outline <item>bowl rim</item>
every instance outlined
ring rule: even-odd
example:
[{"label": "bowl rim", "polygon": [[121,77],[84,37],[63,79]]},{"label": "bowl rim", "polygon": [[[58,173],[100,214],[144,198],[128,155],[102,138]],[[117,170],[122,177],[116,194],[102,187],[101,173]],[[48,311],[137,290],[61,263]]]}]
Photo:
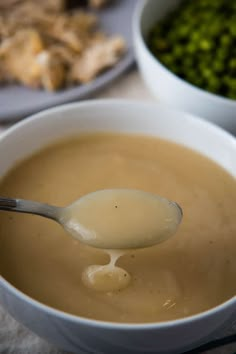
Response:
[{"label": "bowl rim", "polygon": [[[187,89],[190,89],[202,96],[206,95],[209,99],[213,101],[213,105],[217,101],[232,107],[236,108],[236,99],[229,98],[210,92],[199,87],[181,78],[174,73],[163,64],[162,64],[160,60],[154,56],[154,55],[149,49],[145,40],[144,39],[143,34],[141,30],[141,23],[143,15],[145,8],[149,6],[149,4],[154,0],[144,0],[137,3],[134,12],[132,24],[134,42],[138,41],[146,55],[151,60],[153,64],[158,66],[167,74],[173,79],[177,81],[180,84]],[[139,57],[136,50],[136,58]]]},{"label": "bowl rim", "polygon": [[[236,304],[236,295],[220,304],[202,312],[189,316],[173,320],[159,322],[135,323],[125,323],[99,320],[71,314],[53,307],[45,304],[24,293],[24,292],[18,289],[0,274],[0,286],[2,285],[6,290],[20,300],[41,311],[46,315],[55,316],[64,320],[72,322],[77,324],[113,330],[114,329],[132,331],[160,330],[181,325],[187,325],[192,322],[196,322],[201,321],[213,315],[216,315],[228,308]],[[204,128],[210,129],[210,134],[219,135],[233,146],[236,152],[236,140],[233,135],[211,122],[201,119],[201,118],[190,113],[171,108],[164,104],[149,101],[147,102],[141,102],[137,100],[123,99],[94,99],[92,100],[86,100],[81,102],[69,103],[46,109],[30,116],[9,128],[4,132],[0,134],[0,146],[4,139],[8,139],[14,131],[27,127],[27,125],[39,120],[47,115],[65,112],[71,109],[90,109],[91,106],[105,108],[110,105],[122,105],[127,107],[134,106],[153,107],[153,109],[164,109],[169,112],[181,114],[196,125]]]}]

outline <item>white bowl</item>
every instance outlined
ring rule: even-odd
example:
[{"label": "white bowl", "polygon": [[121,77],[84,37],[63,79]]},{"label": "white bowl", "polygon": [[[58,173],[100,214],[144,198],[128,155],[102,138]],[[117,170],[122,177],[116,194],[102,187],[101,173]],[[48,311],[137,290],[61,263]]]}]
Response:
[{"label": "white bowl", "polygon": [[139,2],[136,9],[133,20],[133,35],[137,61],[143,78],[147,86],[153,94],[163,102],[167,103],[172,106],[177,108],[197,115],[215,123],[235,134],[236,134],[236,100],[228,99],[205,91],[179,78],[164,66],[153,55],[148,48],[145,42],[149,31],[157,21],[161,19],[181,1],[179,0],[148,0]]},{"label": "white bowl", "polygon": [[[166,138],[194,149],[215,161],[236,177],[236,140],[229,134],[209,123],[193,117],[189,114],[178,112],[157,104],[140,103],[121,100],[106,100],[102,101],[90,101],[66,105],[41,112],[17,124],[8,130],[0,138],[0,177],[4,175],[16,162],[25,158],[55,140],[86,132],[105,131],[139,133]],[[236,318],[236,299],[233,298],[223,304],[203,313],[186,318],[162,323],[136,324],[111,323],[87,319],[71,315],[42,304],[19,291],[4,278],[0,276],[0,301],[10,314],[40,336],[52,342],[56,345],[70,352],[81,354],[91,353],[116,354],[180,353],[194,347],[211,338],[223,326],[229,325],[231,320]]]}]

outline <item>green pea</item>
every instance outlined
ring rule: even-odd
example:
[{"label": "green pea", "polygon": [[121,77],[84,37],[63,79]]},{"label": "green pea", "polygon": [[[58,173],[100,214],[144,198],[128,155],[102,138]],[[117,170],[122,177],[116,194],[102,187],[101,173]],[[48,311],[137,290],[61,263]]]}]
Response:
[{"label": "green pea", "polygon": [[234,22],[233,22],[229,24],[229,30],[233,37],[236,37],[236,23]]},{"label": "green pea", "polygon": [[186,51],[191,54],[195,53],[197,50],[197,45],[191,42],[187,44],[186,47]]},{"label": "green pea", "polygon": [[220,81],[219,80],[216,76],[212,76],[208,78],[208,84],[207,84],[209,88],[212,92],[217,92],[219,89],[221,85]]},{"label": "green pea", "polygon": [[236,71],[236,58],[234,58],[230,60],[229,63],[229,68]]},{"label": "green pea", "polygon": [[201,33],[196,30],[193,30],[195,31],[191,34],[190,39],[191,37],[191,41],[196,42],[198,43],[202,38],[202,37]]},{"label": "green pea", "polygon": [[202,39],[199,44],[200,49],[204,50],[205,51],[210,51],[212,48],[213,47],[213,43],[209,40],[205,39]]},{"label": "green pea", "polygon": [[229,54],[228,50],[224,49],[226,48],[219,47],[216,51],[216,58],[221,61],[226,59],[227,58]]},{"label": "green pea", "polygon": [[224,63],[219,60],[215,60],[212,65],[214,72],[218,73],[222,73],[224,71],[225,67]]},{"label": "green pea", "polygon": [[230,35],[229,34],[225,34],[221,36],[220,39],[220,45],[221,43],[223,47],[231,45],[232,41],[232,39]]},{"label": "green pea", "polygon": [[214,37],[218,36],[220,32],[219,25],[218,23],[214,23],[213,21],[213,23],[209,25],[208,30],[208,35],[212,37]]},{"label": "green pea", "polygon": [[226,82],[227,85],[231,90],[236,91],[236,78],[230,77],[229,76]]},{"label": "green pea", "polygon": [[177,34],[179,38],[183,38],[188,37],[190,31],[190,27],[186,25],[185,26],[183,25],[177,29],[177,33],[175,34]]},{"label": "green pea", "polygon": [[202,73],[202,76],[207,79],[211,78],[213,74],[212,70],[209,68],[204,68],[201,73]]},{"label": "green pea", "polygon": [[185,52],[183,47],[178,44],[177,44],[173,46],[173,50],[172,52],[174,57],[176,58],[180,58],[184,55],[184,51]]}]

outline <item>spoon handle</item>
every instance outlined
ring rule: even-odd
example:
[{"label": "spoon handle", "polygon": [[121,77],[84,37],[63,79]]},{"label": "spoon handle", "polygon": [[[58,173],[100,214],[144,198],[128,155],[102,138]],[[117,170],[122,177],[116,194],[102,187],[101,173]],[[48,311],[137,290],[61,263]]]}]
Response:
[{"label": "spoon handle", "polygon": [[62,208],[42,203],[27,200],[10,198],[0,197],[0,210],[10,211],[17,212],[33,214],[39,215],[48,218],[58,221],[59,212]]}]

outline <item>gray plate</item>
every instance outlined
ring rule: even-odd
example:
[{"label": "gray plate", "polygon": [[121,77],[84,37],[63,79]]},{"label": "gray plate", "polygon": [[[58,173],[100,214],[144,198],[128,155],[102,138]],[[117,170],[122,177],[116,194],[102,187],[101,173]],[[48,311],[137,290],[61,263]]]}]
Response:
[{"label": "gray plate", "polygon": [[127,54],[123,57],[115,67],[105,72],[90,83],[60,91],[56,93],[50,93],[40,90],[33,90],[25,87],[14,85],[2,87],[0,90],[0,122],[8,122],[16,120],[43,109],[63,103],[75,100],[79,100],[87,97],[107,84],[111,82],[120,75],[133,63],[134,59],[132,44],[132,36],[131,21],[134,8],[136,1],[132,0],[113,0],[110,6],[100,11],[99,12],[99,21],[102,29],[109,34],[120,34],[125,38],[128,48]]}]

